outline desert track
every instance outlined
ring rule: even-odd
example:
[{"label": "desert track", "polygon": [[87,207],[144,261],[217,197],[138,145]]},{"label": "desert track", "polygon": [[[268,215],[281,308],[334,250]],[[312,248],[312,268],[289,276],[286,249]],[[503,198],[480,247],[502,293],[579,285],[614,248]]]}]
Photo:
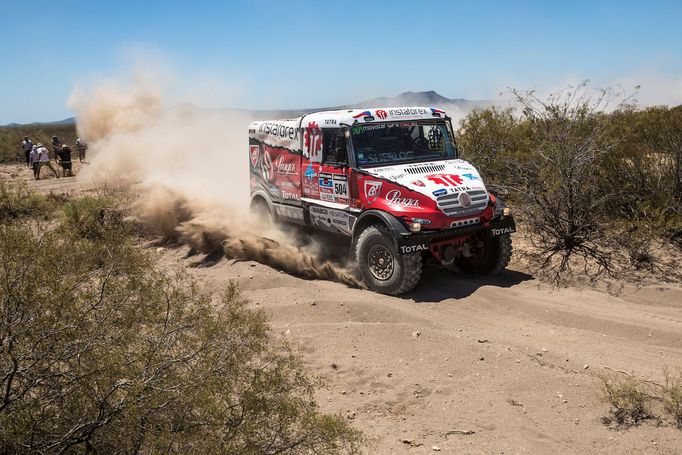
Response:
[{"label": "desert track", "polygon": [[[609,408],[599,401],[596,375],[620,369],[656,381],[662,380],[662,366],[682,369],[682,285],[627,286],[619,296],[577,288],[551,289],[515,268],[495,280],[466,280],[432,270],[416,291],[402,298],[389,297],[331,282],[301,280],[255,262],[207,261],[183,248],[152,248],[162,267],[185,267],[207,292],[216,292],[235,279],[254,307],[267,311],[274,329],[298,348],[310,370],[326,377],[328,386],[317,394],[323,410],[342,413],[375,440],[369,453],[433,453],[435,445],[443,453],[551,453],[555,454],[598,453],[682,454],[682,431],[649,423],[624,431],[609,430],[599,421]],[[40,191],[78,191],[75,179],[28,181],[20,167],[4,165],[2,169],[3,180],[27,180],[29,186]]]}]

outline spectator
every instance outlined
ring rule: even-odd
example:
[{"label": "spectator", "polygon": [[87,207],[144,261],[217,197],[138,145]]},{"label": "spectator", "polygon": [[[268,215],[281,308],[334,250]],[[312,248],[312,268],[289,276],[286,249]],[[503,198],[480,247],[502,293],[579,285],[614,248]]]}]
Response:
[{"label": "spectator", "polygon": [[39,174],[39,168],[40,164],[39,159],[39,154],[36,145],[33,145],[29,156],[31,165],[33,169],[34,179],[38,180]]},{"label": "spectator", "polygon": [[62,176],[66,177],[68,172],[68,176],[72,176],[71,149],[67,146],[63,146],[58,153],[59,163],[63,170]]},{"label": "spectator", "polygon": [[52,137],[52,142],[54,155],[55,159],[55,163],[58,163],[58,153],[62,146],[62,143],[60,139],[56,135]]},{"label": "spectator", "polygon": [[82,142],[81,141],[79,137],[76,142],[76,144],[79,160],[82,163],[85,159],[85,155],[88,147],[86,143]]},{"label": "spectator", "polygon": [[39,164],[37,180],[39,180],[41,171],[43,167],[49,167],[53,172],[56,178],[60,178],[57,172],[52,165],[50,160],[49,153],[48,149],[44,147],[40,142],[37,149],[39,156]]},{"label": "spectator", "polygon": [[29,167],[31,166],[30,161],[30,154],[33,148],[34,147],[32,142],[28,136],[24,136],[24,140],[22,142],[22,149],[24,152],[27,166]]}]

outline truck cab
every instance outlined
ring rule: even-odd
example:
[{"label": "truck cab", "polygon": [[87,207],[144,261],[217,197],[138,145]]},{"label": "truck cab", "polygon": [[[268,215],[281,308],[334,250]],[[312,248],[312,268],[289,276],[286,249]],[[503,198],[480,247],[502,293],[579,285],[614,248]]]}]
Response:
[{"label": "truck cab", "polygon": [[255,122],[249,126],[249,142],[251,205],[254,210],[270,218],[337,233],[347,237],[365,282],[370,289],[389,294],[402,294],[414,288],[421,278],[423,260],[430,259],[453,270],[470,275],[498,274],[507,266],[511,253],[510,233],[515,232],[515,224],[508,207],[486,189],[482,178],[473,165],[459,158],[450,119],[444,111],[433,107],[403,107],[399,108],[359,109],[316,112],[290,120]]}]

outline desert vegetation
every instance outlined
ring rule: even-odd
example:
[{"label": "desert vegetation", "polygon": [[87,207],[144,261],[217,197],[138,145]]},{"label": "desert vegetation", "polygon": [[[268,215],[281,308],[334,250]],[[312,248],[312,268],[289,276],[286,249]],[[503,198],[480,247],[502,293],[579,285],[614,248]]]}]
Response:
[{"label": "desert vegetation", "polygon": [[602,420],[604,424],[620,428],[625,428],[638,425],[647,420],[653,420],[660,424],[668,423],[682,430],[682,370],[671,372],[666,366],[663,371],[665,379],[662,383],[643,379],[627,372],[619,371],[612,374],[599,376],[601,395],[602,400],[610,406],[609,413]]},{"label": "desert vegetation", "polygon": [[21,188],[1,188],[0,199],[0,453],[234,453],[251,454],[358,453],[363,437],[341,417],[320,413],[312,396],[321,381],[307,374],[298,355],[271,333],[264,313],[250,309],[234,283],[217,296],[203,294],[183,274],[158,270],[136,237],[137,227],[123,218],[115,200],[98,196],[67,200],[30,193]]},{"label": "desert vegetation", "polygon": [[506,197],[517,212],[523,226],[529,233],[533,248],[529,253],[538,275],[559,282],[576,272],[594,279],[605,274],[626,274],[638,269],[654,270],[661,278],[680,279],[674,263],[658,262],[653,251],[679,250],[682,238],[682,108],[654,107],[638,110],[631,100],[615,90],[591,91],[586,83],[557,92],[544,100],[532,92],[511,91],[517,106],[506,109],[493,108],[471,112],[460,124],[458,142],[464,158],[477,164],[492,190]]}]

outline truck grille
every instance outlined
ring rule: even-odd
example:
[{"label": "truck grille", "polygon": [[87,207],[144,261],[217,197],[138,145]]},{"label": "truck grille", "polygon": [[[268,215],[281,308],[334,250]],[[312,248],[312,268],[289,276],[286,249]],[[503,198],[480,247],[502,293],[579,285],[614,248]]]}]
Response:
[{"label": "truck grille", "polygon": [[441,172],[445,170],[445,165],[422,165],[420,166],[415,166],[406,168],[406,172],[410,174],[423,174],[428,173]]},{"label": "truck grille", "polygon": [[479,212],[485,208],[489,199],[487,191],[483,190],[472,190],[467,192],[471,199],[471,205],[465,208],[460,204],[459,199],[460,193],[448,194],[437,197],[437,205],[440,210],[447,215],[453,217],[459,216],[471,213]]}]

